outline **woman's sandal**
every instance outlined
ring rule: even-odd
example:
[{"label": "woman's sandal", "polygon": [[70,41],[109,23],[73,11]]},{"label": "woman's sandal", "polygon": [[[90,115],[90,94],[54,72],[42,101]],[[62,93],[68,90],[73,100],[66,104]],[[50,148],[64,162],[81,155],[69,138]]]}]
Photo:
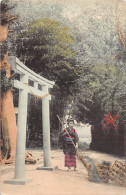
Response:
[{"label": "woman's sandal", "polygon": [[71,168],[68,168],[67,171],[70,172],[71,172]]}]

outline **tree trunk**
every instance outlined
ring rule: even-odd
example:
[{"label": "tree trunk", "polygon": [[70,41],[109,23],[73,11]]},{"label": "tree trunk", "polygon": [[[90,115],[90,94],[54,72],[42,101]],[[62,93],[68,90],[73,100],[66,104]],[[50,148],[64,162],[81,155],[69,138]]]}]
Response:
[{"label": "tree trunk", "polygon": [[[1,139],[0,144],[1,142],[1,148],[0,161],[4,160],[2,159],[7,160],[10,156],[10,159],[14,162],[16,150],[16,138],[17,134],[16,119],[14,107],[13,100],[13,96],[11,90],[10,90],[0,95],[0,112],[1,130]],[[11,66],[8,61],[8,55],[7,53],[3,56],[5,57],[1,60],[0,61],[0,70],[3,68],[7,70],[7,71],[6,75],[8,79],[11,75],[10,73],[11,69]],[[0,25],[0,43],[4,42],[7,39],[8,35],[8,22],[5,26]]]},{"label": "tree trunk", "polygon": [[[11,90],[10,90],[6,92],[0,97],[1,107],[0,115],[2,131],[1,134],[3,135],[1,136],[2,140],[2,145],[3,143],[1,150],[2,154],[1,155],[2,159],[7,160],[10,156],[10,158],[13,162],[15,158],[16,148],[16,138],[17,134],[16,119],[14,107],[13,100],[13,96]],[[9,78],[11,76],[10,73],[10,65],[8,62],[8,55],[6,54],[3,61],[1,61],[0,66],[0,68],[6,68],[7,70],[7,75],[5,75]]]},{"label": "tree trunk", "polygon": [[1,154],[3,158],[8,159],[10,156],[9,157],[10,153],[10,142],[9,138],[8,134],[9,136],[8,128],[7,119],[6,118],[2,120],[0,120],[1,124],[1,136],[2,140],[1,138],[2,142],[1,149],[2,150],[2,154]]}]

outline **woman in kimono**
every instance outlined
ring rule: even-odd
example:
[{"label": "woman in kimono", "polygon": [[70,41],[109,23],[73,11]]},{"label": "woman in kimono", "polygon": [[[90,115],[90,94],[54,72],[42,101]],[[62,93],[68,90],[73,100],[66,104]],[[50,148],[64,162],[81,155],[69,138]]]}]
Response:
[{"label": "woman in kimono", "polygon": [[[59,139],[63,141],[63,147],[62,147],[63,148],[63,151],[65,156],[65,167],[68,167],[68,171],[71,171],[71,167],[74,167],[75,172],[76,171],[76,167],[77,165],[76,165],[76,149],[78,148],[78,141],[79,141],[79,138],[77,133],[73,127],[74,127],[74,120],[73,119],[68,119],[68,127],[66,128],[66,130],[64,129],[64,131],[62,131],[59,137]],[[72,140],[73,140],[74,144],[75,144],[76,148],[74,147],[73,143],[72,143],[71,138],[72,138]],[[70,138],[69,135],[72,137]],[[67,133],[67,131],[69,132]],[[70,134],[68,135],[68,133]],[[66,130],[67,130],[67,131]]]}]

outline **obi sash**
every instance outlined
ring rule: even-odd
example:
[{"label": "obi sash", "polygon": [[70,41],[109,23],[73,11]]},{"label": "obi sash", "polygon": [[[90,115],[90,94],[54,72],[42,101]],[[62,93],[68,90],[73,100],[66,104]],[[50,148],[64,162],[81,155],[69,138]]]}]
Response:
[{"label": "obi sash", "polygon": [[[69,135],[66,135],[64,138],[65,143],[68,144],[74,144],[72,142],[73,141],[74,143],[74,136],[69,137]],[[75,134],[75,130],[74,128],[74,132]],[[72,138],[72,141],[71,140]]]}]

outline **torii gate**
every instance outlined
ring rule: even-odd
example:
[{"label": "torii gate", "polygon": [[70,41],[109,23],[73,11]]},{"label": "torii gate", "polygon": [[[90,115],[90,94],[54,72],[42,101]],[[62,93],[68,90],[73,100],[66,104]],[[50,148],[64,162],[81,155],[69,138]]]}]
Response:
[{"label": "torii gate", "polygon": [[[12,179],[4,181],[5,183],[14,184],[24,184],[28,181],[25,177],[25,155],[26,135],[27,114],[28,94],[29,93],[33,93],[38,96],[43,97],[42,100],[42,114],[43,134],[43,138],[44,158],[44,167],[39,167],[36,169],[53,170],[55,168],[51,167],[50,148],[50,126],[49,105],[49,100],[51,100],[51,97],[48,90],[50,88],[52,88],[55,83],[44,78],[34,72],[24,65],[19,59],[14,56],[10,56],[9,59],[9,64],[10,62],[12,68],[16,73],[20,74],[20,81],[18,80],[14,80],[14,87],[19,89],[18,117],[17,134],[16,156],[14,179]],[[28,80],[32,80],[34,84],[32,88],[32,86],[28,86]],[[42,91],[38,89],[38,85],[42,86]]]}]

